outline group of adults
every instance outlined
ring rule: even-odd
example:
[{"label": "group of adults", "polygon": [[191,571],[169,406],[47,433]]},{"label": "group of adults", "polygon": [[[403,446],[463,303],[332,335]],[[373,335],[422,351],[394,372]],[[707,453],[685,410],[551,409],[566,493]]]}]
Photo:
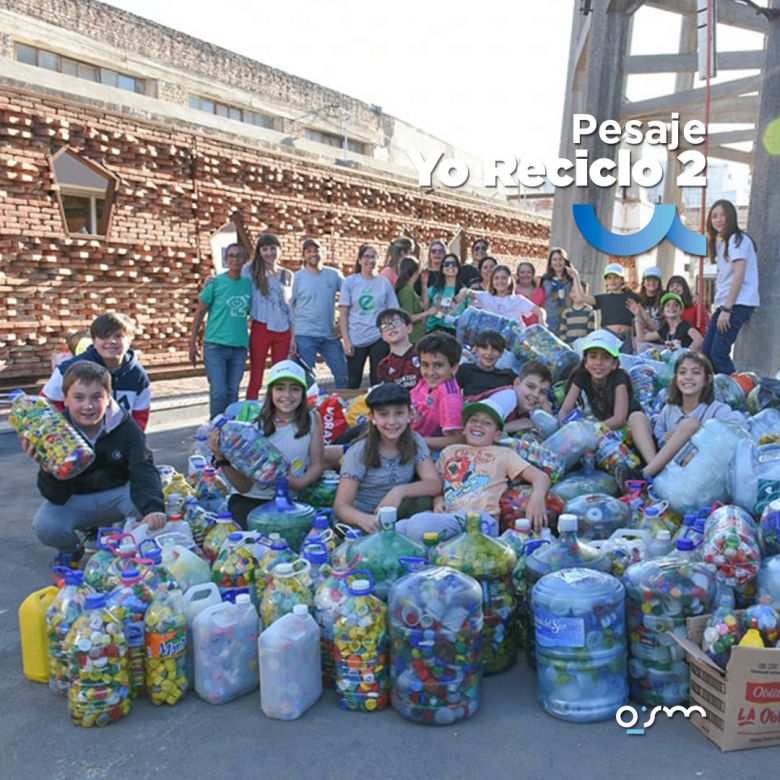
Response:
[{"label": "group of adults", "polygon": [[323,246],[315,237],[303,241],[301,269],[294,273],[280,265],[281,246],[276,234],[264,233],[257,242],[251,262],[243,245],[233,243],[225,251],[226,272],[210,279],[199,296],[190,342],[190,357],[194,364],[199,359],[198,338],[203,319],[208,315],[202,355],[209,382],[212,417],[236,400],[249,351],[250,377],[247,399],[258,398],[269,353],[273,364],[293,354],[312,369],[320,355],[332,373],[336,388],[360,388],[367,361],[371,384],[376,384],[378,364],[390,351],[377,325],[377,315],[387,308],[401,308],[409,314],[413,327],[411,343],[435,329],[455,332],[455,322],[467,305],[489,298],[500,303],[498,311],[522,320],[526,326],[539,323],[560,336],[566,318],[588,306],[601,310],[602,324],[621,338],[628,352],[656,343],[703,350],[721,374],[735,371],[729,354],[740,328],[759,304],[757,259],[754,242],[738,226],[736,208],[726,199],[713,204],[707,220],[708,254],[718,268],[713,315],[704,335],[700,330],[696,302],[686,278],[675,274],[664,285],[660,268],[645,269],[638,294],[626,288],[622,265],[612,262],[605,268],[605,293],[590,295],[564,249],[552,248],[540,279],[533,263],[524,259],[512,269],[491,255],[489,239],[479,237],[471,246],[471,262],[464,263],[440,238],[430,243],[424,263],[417,259],[415,242],[402,236],[388,244],[379,272],[380,254],[375,244],[360,245],[352,273],[345,276],[324,264]]}]

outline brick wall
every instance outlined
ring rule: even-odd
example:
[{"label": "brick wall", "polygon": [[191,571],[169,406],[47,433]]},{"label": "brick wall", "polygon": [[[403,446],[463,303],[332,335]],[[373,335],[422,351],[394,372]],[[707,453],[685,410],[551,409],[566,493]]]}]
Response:
[{"label": "brick wall", "polygon": [[[204,133],[184,132],[175,127],[6,86],[0,88],[0,379],[49,375],[51,353],[61,346],[64,332],[84,326],[105,309],[120,309],[135,319],[142,329],[136,341],[148,366],[186,364],[188,338],[195,301],[204,277],[212,273],[209,237],[239,208],[253,237],[268,228],[281,236],[283,264],[297,268],[302,238],[309,235],[321,236],[328,261],[350,269],[362,241],[376,241],[381,253],[387,241],[409,227],[422,244],[436,237],[451,238],[460,227],[471,228],[470,238],[489,234],[497,257],[544,259],[549,239],[549,220],[442,194],[423,195],[418,189],[357,172],[299,160]],[[107,240],[78,239],[65,234],[47,156],[64,145],[98,162],[119,176],[110,233]]]}]

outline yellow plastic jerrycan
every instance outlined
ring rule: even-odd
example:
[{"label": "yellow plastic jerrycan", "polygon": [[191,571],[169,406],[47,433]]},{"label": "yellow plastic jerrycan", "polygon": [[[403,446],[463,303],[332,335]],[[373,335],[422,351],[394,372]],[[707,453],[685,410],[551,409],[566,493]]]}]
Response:
[{"label": "yellow plastic jerrycan", "polygon": [[49,683],[49,669],[48,642],[46,630],[46,614],[48,609],[58,592],[58,588],[54,586],[49,586],[32,593],[21,603],[18,612],[22,649],[23,670],[27,678],[33,681],[44,683]]}]

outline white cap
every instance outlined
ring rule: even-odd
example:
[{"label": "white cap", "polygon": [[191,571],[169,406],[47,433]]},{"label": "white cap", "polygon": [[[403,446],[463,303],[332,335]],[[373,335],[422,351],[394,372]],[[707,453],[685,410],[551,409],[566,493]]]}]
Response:
[{"label": "white cap", "polygon": [[671,538],[671,532],[666,529],[661,529],[657,532],[656,539],[662,541],[669,541]]},{"label": "white cap", "polygon": [[304,604],[296,604],[293,608],[293,614],[300,616],[304,616],[310,613],[309,612],[308,607]]},{"label": "white cap", "polygon": [[578,517],[573,514],[561,514],[558,518],[558,532],[576,532],[578,525]]},{"label": "white cap", "polygon": [[275,565],[271,570],[272,574],[281,577],[289,577],[294,575],[294,569],[291,563],[282,562]]},{"label": "white cap", "polygon": [[235,601],[235,605],[245,605],[251,603],[250,595],[246,593],[241,593],[236,596]]},{"label": "white cap", "polygon": [[515,530],[529,530],[531,526],[530,521],[526,518],[518,518],[515,522]]}]

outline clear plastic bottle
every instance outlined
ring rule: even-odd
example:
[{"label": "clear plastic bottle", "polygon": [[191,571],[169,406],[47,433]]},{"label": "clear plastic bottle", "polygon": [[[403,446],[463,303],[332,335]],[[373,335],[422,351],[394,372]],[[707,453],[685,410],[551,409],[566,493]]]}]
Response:
[{"label": "clear plastic bottle", "polygon": [[534,587],[533,595],[539,699],[542,708],[551,715],[565,720],[584,722],[611,719],[628,698],[626,633],[625,628],[625,591],[620,581],[608,574],[587,569],[565,569],[544,576]]},{"label": "clear plastic bottle", "polygon": [[328,553],[335,549],[337,542],[334,532],[330,525],[333,514],[332,510],[321,510],[316,513],[312,521],[311,529],[307,534],[302,544],[303,547],[309,543],[318,543],[326,545]]},{"label": "clear plastic bottle", "polygon": [[212,563],[216,560],[222,546],[230,534],[241,531],[240,526],[234,521],[230,512],[219,512],[214,523],[207,533],[203,545],[203,552]]},{"label": "clear plastic bottle", "polygon": [[742,587],[755,577],[761,564],[761,552],[756,524],[750,515],[744,510],[734,505],[725,505],[716,509],[706,521],[701,550],[702,560],[713,567],[720,582],[731,587]]},{"label": "clear plastic bottle", "polygon": [[328,577],[332,568],[329,562],[328,550],[324,544],[316,543],[311,543],[303,546],[302,550],[304,559],[310,564],[310,575],[307,584],[314,595],[319,587]]},{"label": "clear plastic bottle", "polygon": [[98,529],[96,550],[84,567],[84,581],[97,592],[104,592],[104,585],[106,573],[116,554],[116,547],[115,543],[121,533],[114,527],[102,527]]},{"label": "clear plastic bottle", "polygon": [[52,602],[46,614],[47,635],[49,656],[49,687],[54,693],[66,695],[71,681],[71,670],[65,640],[71,628],[85,608],[87,596],[94,592],[92,587],[84,582],[83,572],[64,567],[58,567],[54,572],[63,575],[64,583]]},{"label": "clear plastic bottle", "polygon": [[229,487],[212,466],[206,466],[203,471],[203,475],[195,490],[195,496],[201,506],[209,512],[216,513],[224,511],[226,507],[227,496],[229,495]]},{"label": "clear plastic bottle", "polygon": [[736,614],[734,595],[730,588],[721,586],[718,598],[718,605],[708,617],[702,640],[702,649],[711,659],[723,669],[727,667],[732,647],[738,644],[742,634],[741,626]]},{"label": "clear plastic bottle", "polygon": [[349,550],[353,542],[363,536],[362,530],[357,528],[349,528],[346,532],[345,538],[333,551],[331,555],[331,561],[334,567],[346,567],[349,555]]},{"label": "clear plastic bottle", "polygon": [[567,502],[564,508],[564,513],[576,515],[578,519],[578,535],[582,540],[607,539],[616,529],[629,527],[631,520],[631,509],[627,504],[611,496],[599,493],[591,493],[579,496]]},{"label": "clear plastic bottle", "polygon": [[122,623],[106,608],[106,596],[102,594],[89,594],[86,599],[84,610],[74,623],[66,639],[65,646],[70,664],[71,682],[68,694],[70,716],[73,723],[82,727],[104,726],[123,718],[130,711],[129,682],[127,663],[127,643]]},{"label": "clear plastic bottle", "polygon": [[216,515],[208,512],[199,505],[195,497],[192,496],[184,500],[183,509],[184,519],[190,527],[195,543],[202,548],[207,534],[209,530],[213,525],[216,520]]},{"label": "clear plastic bottle", "polygon": [[261,708],[267,717],[288,720],[298,718],[320,698],[322,689],[319,628],[304,605],[297,605],[290,614],[284,616],[262,632],[258,641],[261,699]]},{"label": "clear plastic bottle", "polygon": [[256,531],[267,536],[272,533],[276,533],[282,536],[295,551],[299,550],[303,541],[311,526],[315,513],[314,508],[309,505],[290,499],[289,482],[286,478],[279,478],[276,483],[276,494],[272,500],[253,509],[247,516],[247,526],[249,530]]},{"label": "clear plastic bottle", "polygon": [[272,575],[271,571],[274,565],[281,562],[291,563],[297,558],[296,554],[284,538],[277,533],[272,533],[265,539],[261,539],[256,548],[258,559],[255,575],[256,603],[260,605],[265,590],[271,582]]},{"label": "clear plastic bottle", "polygon": [[163,583],[158,589],[154,599],[148,608],[145,617],[146,671],[146,684],[152,704],[159,705],[164,704],[175,705],[188,689],[187,666],[187,626],[181,603],[181,592],[177,590],[169,591],[168,586]]},{"label": "clear plastic bottle", "polygon": [[234,602],[239,594],[244,593],[250,595],[252,601],[256,603],[255,580],[255,573],[257,566],[256,546],[258,539],[258,535],[252,532],[233,532],[228,536],[212,566],[211,579],[218,585],[223,601]]},{"label": "clear plastic bottle", "polygon": [[187,644],[191,651],[187,653],[187,671],[188,685],[190,689],[194,688],[194,653],[192,637],[192,628],[196,616],[209,607],[217,605],[222,603],[218,588],[214,583],[209,582],[189,588],[182,596],[181,604],[187,626]]},{"label": "clear plastic bottle", "polygon": [[271,581],[265,589],[259,607],[259,612],[265,629],[284,615],[292,612],[295,605],[302,604],[313,610],[313,595],[305,583],[309,575],[309,563],[301,558],[291,563],[276,563],[271,570]]},{"label": "clear plastic bottle", "polygon": [[386,708],[388,701],[388,656],[387,609],[384,603],[373,594],[373,588],[369,579],[357,579],[347,584],[348,595],[341,605],[334,627],[334,636],[336,667],[336,685],[339,706],[344,709],[363,711],[373,711]]},{"label": "clear plastic bottle", "polygon": [[253,691],[258,686],[258,639],[259,623],[257,613],[247,593],[236,595],[235,603],[226,602],[206,608],[195,617],[192,628],[195,682],[195,690],[202,699],[213,704],[224,703]]}]

